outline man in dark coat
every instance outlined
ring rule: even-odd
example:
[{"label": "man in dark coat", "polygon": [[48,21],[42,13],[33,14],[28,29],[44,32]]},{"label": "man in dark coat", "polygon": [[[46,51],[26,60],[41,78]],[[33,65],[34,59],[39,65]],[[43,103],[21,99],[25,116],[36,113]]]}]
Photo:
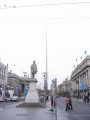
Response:
[{"label": "man in dark coat", "polygon": [[72,111],[73,110],[72,101],[70,96],[69,98],[69,107]]}]

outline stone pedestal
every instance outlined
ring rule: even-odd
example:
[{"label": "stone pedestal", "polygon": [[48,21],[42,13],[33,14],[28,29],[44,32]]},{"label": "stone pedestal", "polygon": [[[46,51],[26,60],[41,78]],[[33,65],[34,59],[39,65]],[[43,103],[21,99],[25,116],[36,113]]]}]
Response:
[{"label": "stone pedestal", "polygon": [[37,89],[37,82],[38,82],[36,78],[30,78],[29,87],[29,89],[25,99],[25,103],[39,103],[39,95]]},{"label": "stone pedestal", "polygon": [[37,88],[37,82],[38,82],[36,78],[30,78],[29,87],[29,89],[25,99],[25,102],[22,103],[15,107],[19,107],[32,108],[45,108],[46,107],[43,103],[39,102],[39,96]]}]

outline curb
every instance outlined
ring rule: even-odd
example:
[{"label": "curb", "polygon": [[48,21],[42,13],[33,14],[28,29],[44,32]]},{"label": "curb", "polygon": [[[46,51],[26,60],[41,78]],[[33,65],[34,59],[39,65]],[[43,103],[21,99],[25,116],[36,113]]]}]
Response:
[{"label": "curb", "polygon": [[83,101],[75,99],[71,99],[74,101],[82,102],[85,103]]}]

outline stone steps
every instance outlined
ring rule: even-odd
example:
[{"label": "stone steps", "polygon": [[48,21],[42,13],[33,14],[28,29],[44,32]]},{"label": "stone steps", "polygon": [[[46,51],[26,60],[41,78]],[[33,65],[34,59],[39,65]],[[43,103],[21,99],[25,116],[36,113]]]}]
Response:
[{"label": "stone steps", "polygon": [[24,102],[15,107],[20,107],[33,108],[45,108],[46,106],[42,103],[26,103]]}]

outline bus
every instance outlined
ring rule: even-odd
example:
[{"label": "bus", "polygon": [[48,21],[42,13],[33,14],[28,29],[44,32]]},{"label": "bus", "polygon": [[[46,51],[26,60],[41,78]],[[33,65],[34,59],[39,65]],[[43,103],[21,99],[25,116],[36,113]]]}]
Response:
[{"label": "bus", "polygon": [[0,101],[3,101],[1,102],[6,101],[10,101],[13,96],[14,92],[14,87],[8,86],[2,86],[0,89]]},{"label": "bus", "polygon": [[6,86],[5,89],[5,100],[7,101],[11,100],[12,96],[13,98],[14,92],[14,87],[8,86]]},{"label": "bus", "polygon": [[0,89],[0,102],[3,102],[4,101],[3,96],[3,92],[1,86]]}]

